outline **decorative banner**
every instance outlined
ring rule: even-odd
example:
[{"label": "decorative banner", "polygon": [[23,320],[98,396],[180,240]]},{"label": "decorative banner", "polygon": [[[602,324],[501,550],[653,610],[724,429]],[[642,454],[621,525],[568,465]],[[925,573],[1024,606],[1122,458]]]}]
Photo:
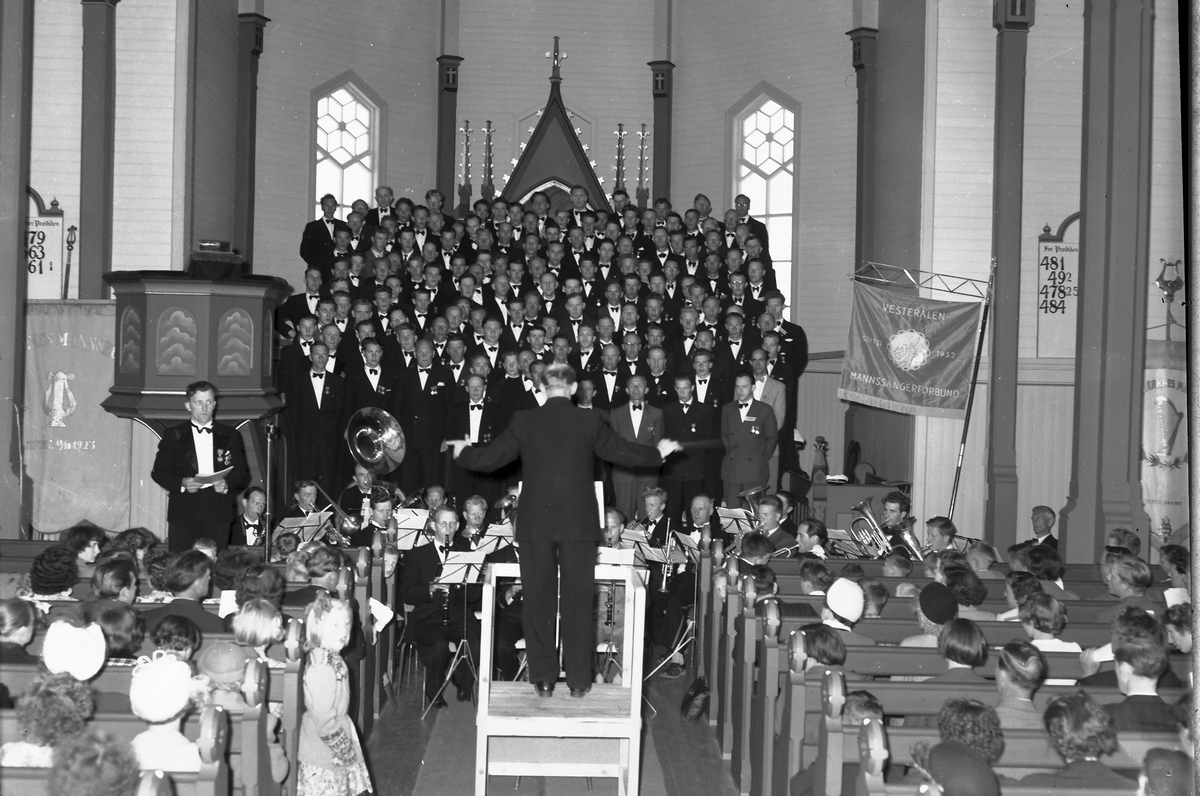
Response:
[{"label": "decorative banner", "polygon": [[32,528],[42,531],[59,531],[86,519],[105,529],[125,529],[130,515],[130,476],[131,424],[100,408],[113,382],[115,306],[114,302],[31,302],[27,302],[26,379],[23,437],[25,475],[32,487]]},{"label": "decorative banner", "polygon": [[923,298],[914,294],[901,293],[854,282],[854,301],[839,398],[904,413],[953,418],[965,417],[983,302],[949,302]]},{"label": "decorative banner", "polygon": [[1145,377],[1143,384],[1142,467],[1141,479],[1144,509],[1151,519],[1152,545],[1156,547],[1169,542],[1189,546],[1190,530],[1186,350],[1184,341],[1147,340],[1146,344]]}]

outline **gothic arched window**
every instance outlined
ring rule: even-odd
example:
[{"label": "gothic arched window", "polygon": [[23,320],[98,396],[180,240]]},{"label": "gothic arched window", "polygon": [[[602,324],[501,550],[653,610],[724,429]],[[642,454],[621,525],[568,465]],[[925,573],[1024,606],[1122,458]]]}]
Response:
[{"label": "gothic arched window", "polygon": [[314,90],[314,143],[313,218],[321,215],[319,198],[327,193],[337,197],[339,203],[338,216],[344,218],[354,200],[363,199],[372,205],[374,191],[382,176],[381,170],[384,159],[384,131],[385,105],[376,95],[350,72]]}]

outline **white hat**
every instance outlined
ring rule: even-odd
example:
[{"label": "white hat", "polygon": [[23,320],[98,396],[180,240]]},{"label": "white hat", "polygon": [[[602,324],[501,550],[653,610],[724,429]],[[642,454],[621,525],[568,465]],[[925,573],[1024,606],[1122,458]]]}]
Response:
[{"label": "white hat", "polygon": [[48,627],[41,654],[46,667],[53,674],[65,672],[82,681],[88,681],[98,673],[106,661],[107,649],[103,632],[100,626],[94,623],[84,627],[79,627],[65,621],[56,621]]},{"label": "white hat", "polygon": [[157,651],[152,658],[142,657],[133,670],[129,693],[132,713],[152,724],[163,723],[176,717],[188,707],[196,685],[193,681],[191,665],[178,659],[173,654]]},{"label": "white hat", "polygon": [[829,609],[842,618],[851,623],[859,622],[864,610],[865,597],[862,588],[856,583],[844,578],[839,578],[828,589],[825,602]]}]

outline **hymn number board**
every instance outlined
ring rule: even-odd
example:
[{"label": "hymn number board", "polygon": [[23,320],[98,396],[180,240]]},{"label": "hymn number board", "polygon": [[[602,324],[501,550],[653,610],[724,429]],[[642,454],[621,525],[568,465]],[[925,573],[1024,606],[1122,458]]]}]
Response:
[{"label": "hymn number board", "polygon": [[1079,244],[1065,241],[1065,232],[1079,218],[1079,214],[1073,214],[1064,221],[1056,234],[1051,234],[1051,228],[1047,225],[1039,239],[1037,262],[1037,287],[1035,312],[1037,320],[1037,357],[1075,357],[1079,285],[1078,278]]},{"label": "hymn number board", "polygon": [[62,298],[64,250],[64,214],[54,199],[49,208],[45,207],[36,191],[29,189],[30,200],[25,239],[25,259],[23,265],[28,272],[27,298],[57,300]]}]

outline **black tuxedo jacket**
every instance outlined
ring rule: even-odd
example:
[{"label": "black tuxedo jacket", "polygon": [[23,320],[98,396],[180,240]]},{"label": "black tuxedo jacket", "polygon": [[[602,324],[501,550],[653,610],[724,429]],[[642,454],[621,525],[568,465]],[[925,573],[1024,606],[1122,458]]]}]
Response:
[{"label": "black tuxedo jacket", "polygon": [[592,352],[586,364],[583,363],[581,354],[576,347],[568,356],[569,363],[576,372],[577,376],[581,376],[584,374],[594,375],[602,370],[601,359],[601,352],[598,347],[593,347]]},{"label": "black tuxedo jacket", "polygon": [[[504,412],[498,403],[490,402],[485,399],[480,410],[481,416],[479,432],[479,444],[484,445],[488,444],[497,437],[504,427]],[[470,431],[471,403],[467,400],[454,403],[448,413],[445,434],[445,439],[467,439]]]},{"label": "black tuxedo jacket", "polygon": [[[663,407],[664,421],[664,438],[673,439],[684,445],[683,450],[672,455],[664,463],[661,479],[677,481],[702,481],[705,476],[706,461],[710,450],[720,446],[719,431],[716,421],[717,416],[712,407],[693,400],[686,414],[678,401],[669,402]],[[689,506],[671,508],[674,512],[690,510]]]},{"label": "black tuxedo jacket", "polygon": [[291,373],[287,385],[288,402],[286,414],[291,431],[297,441],[317,434],[323,444],[330,446],[330,450],[336,449],[337,441],[342,432],[346,401],[344,380],[340,375],[326,373],[323,380],[321,403],[318,407],[312,384],[311,368]]},{"label": "black tuxedo jacket", "polygon": [[217,493],[212,487],[189,493],[182,489],[183,478],[195,476],[199,471],[191,421],[167,429],[160,441],[151,474],[152,479],[168,493],[168,521],[196,522],[199,518],[227,532],[234,517],[234,493],[249,484],[249,474],[240,435],[234,427],[214,422],[212,426],[213,444],[213,461],[210,468],[214,473],[232,465],[233,469],[225,478],[228,489],[226,494]]},{"label": "black tuxedo jacket", "polygon": [[[311,314],[308,304],[307,292],[302,291],[289,296],[277,309],[275,319],[276,330],[282,335],[291,336],[298,327],[299,322],[302,317]],[[322,299],[330,297],[328,293],[323,289],[318,294],[318,302]]]},{"label": "black tuxedo jacket", "polygon": [[[729,382],[710,375],[706,390],[704,403],[714,410],[714,422],[719,422],[721,408],[733,399],[733,385]],[[699,391],[698,386],[694,394],[698,402],[699,399]],[[697,377],[693,376],[694,385]]]},{"label": "black tuxedo jacket", "polygon": [[455,387],[450,372],[441,365],[434,364],[427,375],[425,387],[421,387],[419,368],[413,367],[403,372],[400,377],[401,399],[398,418],[404,431],[408,447],[439,447],[446,422],[447,413],[454,398]]},{"label": "black tuxedo jacket", "polygon": [[[364,230],[371,230],[381,225],[381,214],[379,208],[370,208],[365,216],[363,226]],[[388,208],[388,213],[384,214],[396,217],[396,213],[394,208]]]},{"label": "black tuxedo jacket", "polygon": [[365,365],[356,364],[346,372],[347,411],[348,415],[367,407],[374,407],[386,411],[398,420],[398,414],[401,403],[401,393],[400,374],[397,368],[384,367],[381,363],[377,388],[372,388],[370,379],[367,375]]},{"label": "black tuxedo jacket", "polygon": [[516,413],[505,431],[487,447],[467,447],[457,461],[466,469],[482,472],[492,472],[517,459],[522,461],[524,509],[518,514],[515,530],[517,541],[600,541],[600,521],[593,483],[594,457],[629,467],[655,467],[662,461],[656,449],[621,438],[603,423],[599,412],[578,409],[567,398],[554,397],[537,410]]},{"label": "black tuxedo jacket", "polygon": [[612,396],[608,393],[607,379],[602,368],[592,373],[592,380],[596,390],[593,399],[593,405],[600,409],[611,410],[629,402],[626,386],[627,377],[622,368],[618,365]]},{"label": "black tuxedo jacket", "polygon": [[[440,598],[435,599],[430,593],[430,585],[440,576],[442,569],[441,559],[434,542],[417,547],[405,554],[400,577],[400,597],[403,603],[414,606],[409,618],[413,622],[441,621],[442,603]],[[456,534],[449,546],[451,551],[470,551],[470,543]],[[463,589],[451,589],[451,610],[461,610]]]},{"label": "black tuxedo jacket", "polygon": [[[322,276],[325,281],[331,273],[328,257],[334,250],[334,244],[333,235],[323,219],[316,219],[305,225],[299,251],[301,257],[309,267],[314,267],[322,270]],[[341,220],[333,219],[333,231],[344,229],[348,231],[349,227]]]}]

